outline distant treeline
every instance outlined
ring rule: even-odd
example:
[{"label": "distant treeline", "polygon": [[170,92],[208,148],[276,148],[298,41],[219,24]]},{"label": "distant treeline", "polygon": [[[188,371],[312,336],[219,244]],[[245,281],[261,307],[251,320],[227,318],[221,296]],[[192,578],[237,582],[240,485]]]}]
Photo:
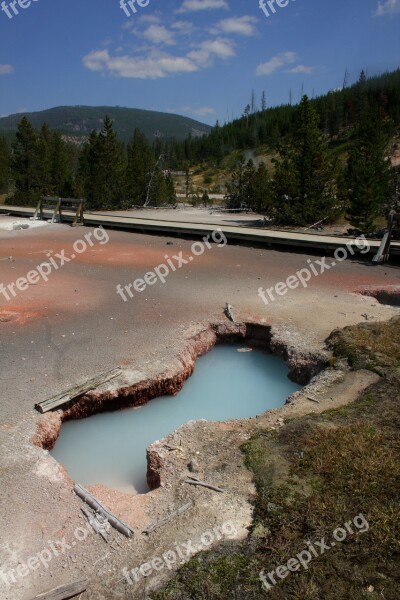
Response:
[{"label": "distant treeline", "polygon": [[0,138],[0,192],[12,191],[8,203],[12,204],[34,206],[42,196],[48,196],[85,198],[85,208],[96,209],[108,209],[127,208],[133,205],[142,205],[147,202],[152,205],[167,204],[174,204],[176,199],[173,181],[169,171],[161,168],[161,163],[155,159],[153,151],[144,134],[137,129],[134,133],[131,142],[126,146],[118,140],[110,118],[106,116],[100,133],[93,131],[88,142],[82,149],[64,142],[59,131],[51,131],[45,123],[38,132],[24,116],[18,125],[15,142],[10,147],[4,138]]},{"label": "distant treeline", "polygon": [[387,129],[392,130],[392,124],[378,114],[365,103],[360,121],[354,128],[345,155],[332,153],[329,147],[329,138],[320,130],[320,118],[314,105],[305,95],[295,112],[295,125],[293,134],[278,149],[278,156],[273,159],[274,171],[271,175],[262,161],[257,170],[252,160],[246,162],[240,158],[233,170],[227,193],[227,204],[232,208],[245,205],[268,215],[276,224],[297,226],[309,225],[322,220],[333,221],[339,217],[346,216],[354,227],[363,232],[373,231],[376,227],[376,220],[397,206],[399,200],[400,172],[391,167],[391,162],[387,155],[390,136]]},{"label": "distant treeline", "polygon": [[[154,205],[175,203],[176,198],[170,170],[177,169],[188,172],[192,166],[202,163],[219,168],[225,156],[235,151],[239,158],[233,168],[226,196],[226,204],[232,208],[247,206],[264,213],[280,224],[295,225],[311,224],[321,219],[347,215],[353,225],[363,231],[372,230],[377,217],[397,206],[400,186],[399,170],[392,169],[388,158],[390,143],[399,132],[400,118],[400,70],[368,79],[363,71],[356,85],[310,100],[305,95],[298,106],[288,105],[267,109],[264,94],[261,111],[255,111],[254,102],[246,107],[243,117],[221,127],[217,124],[209,134],[199,138],[189,138],[182,142],[158,138],[150,145],[144,134],[136,128],[130,143],[126,146],[119,141],[110,118],[106,116],[101,132],[92,132],[88,143],[81,148],[65,143],[60,133],[50,130],[46,124],[37,132],[24,116],[19,124],[15,142],[11,146],[0,137],[0,191],[11,192],[10,203],[33,205],[43,195],[85,197],[87,209],[118,209],[147,203]],[[262,162],[257,169],[251,160],[247,162],[240,156],[241,150],[261,148],[274,153],[274,173],[270,173]]]},{"label": "distant treeline", "polygon": [[[157,143],[156,153],[165,153],[173,166],[181,168],[186,161],[197,163],[213,159],[218,166],[223,157],[235,150],[255,149],[264,145],[271,148],[285,141],[289,141],[296,135],[297,123],[297,107],[289,104],[266,109],[252,113],[250,105],[246,107],[242,117],[222,126],[217,123],[210,134],[177,142],[159,139]],[[389,125],[398,126],[400,122],[400,68],[396,71],[367,79],[363,71],[357,83],[349,87],[334,91],[310,101],[319,117],[319,126],[322,133],[333,143],[342,130],[352,130],[359,125],[367,109],[376,114]]]}]

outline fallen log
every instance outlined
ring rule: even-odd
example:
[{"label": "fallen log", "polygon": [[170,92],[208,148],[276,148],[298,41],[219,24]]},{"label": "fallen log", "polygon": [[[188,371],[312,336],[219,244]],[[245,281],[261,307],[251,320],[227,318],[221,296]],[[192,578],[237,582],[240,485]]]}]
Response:
[{"label": "fallen log", "polygon": [[144,533],[148,534],[167,523],[177,516],[183,513],[187,510],[192,507],[193,503],[191,501],[186,504],[171,513],[165,517],[157,521],[150,524],[143,532]]},{"label": "fallen log", "polygon": [[89,391],[94,389],[116,377],[122,373],[121,368],[116,368],[99,375],[81,384],[75,386],[42,402],[36,404],[35,408],[42,414],[55,409],[63,405],[80,397]]},{"label": "fallen log", "polygon": [[84,579],[65,585],[59,586],[36,596],[31,600],[66,600],[75,597],[85,591],[87,589],[90,579]]},{"label": "fallen log", "polygon": [[188,479],[183,481],[186,483],[199,486],[205,487],[214,491],[221,492],[226,491],[218,487],[208,484],[205,482],[201,481],[196,478],[192,477]]},{"label": "fallen log", "polygon": [[118,518],[106,508],[91,494],[84,487],[79,484],[75,484],[73,490],[78,496],[82,499],[97,512],[107,519],[108,522],[118,531],[127,537],[131,537],[134,533],[133,529]]}]

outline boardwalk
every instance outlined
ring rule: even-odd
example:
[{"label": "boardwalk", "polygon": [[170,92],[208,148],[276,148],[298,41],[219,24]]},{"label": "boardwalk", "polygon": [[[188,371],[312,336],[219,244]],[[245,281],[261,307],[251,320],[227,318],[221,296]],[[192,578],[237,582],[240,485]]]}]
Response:
[{"label": "boardwalk", "polygon": [[[114,229],[130,230],[138,232],[158,233],[162,235],[175,234],[187,235],[193,237],[204,236],[212,232],[216,227],[220,227],[228,239],[236,242],[257,243],[268,246],[276,246],[291,247],[297,250],[304,248],[319,250],[333,251],[355,241],[354,238],[336,235],[326,235],[318,233],[292,232],[253,227],[255,226],[223,224],[224,219],[219,215],[214,214],[212,219],[207,213],[207,222],[194,222],[184,219],[184,213],[177,212],[177,218],[173,220],[137,217],[129,214],[96,213],[84,212],[84,218],[86,226],[99,226],[110,227]],[[27,217],[33,216],[34,212],[33,208],[7,206],[0,209],[0,213],[7,213],[14,216]],[[369,240],[371,256],[376,253],[380,245],[380,240]],[[391,242],[391,256],[400,255],[400,242]],[[63,216],[66,222],[72,222],[75,216],[73,212],[64,212]]]}]

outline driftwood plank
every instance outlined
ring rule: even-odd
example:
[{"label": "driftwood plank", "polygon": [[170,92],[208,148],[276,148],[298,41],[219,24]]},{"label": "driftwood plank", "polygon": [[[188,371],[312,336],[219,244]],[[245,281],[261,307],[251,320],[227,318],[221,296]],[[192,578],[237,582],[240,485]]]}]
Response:
[{"label": "driftwood plank", "polygon": [[183,513],[187,510],[192,507],[193,503],[191,501],[174,511],[169,514],[165,517],[157,521],[150,524],[143,532],[144,533],[148,534],[170,521],[177,516]]},{"label": "driftwood plank", "polygon": [[121,368],[116,368],[99,375],[81,384],[75,386],[42,402],[35,405],[35,407],[40,413],[45,413],[73,400],[109,381],[122,373]]},{"label": "driftwood plank", "polygon": [[87,589],[90,579],[84,579],[69,584],[60,586],[36,596],[31,600],[66,600],[75,597],[85,591]]},{"label": "driftwood plank", "polygon": [[119,519],[99,502],[94,496],[79,484],[75,484],[74,489],[73,487],[74,492],[90,506],[104,517],[105,517],[110,524],[121,533],[130,538],[134,533],[133,529],[127,525]]}]

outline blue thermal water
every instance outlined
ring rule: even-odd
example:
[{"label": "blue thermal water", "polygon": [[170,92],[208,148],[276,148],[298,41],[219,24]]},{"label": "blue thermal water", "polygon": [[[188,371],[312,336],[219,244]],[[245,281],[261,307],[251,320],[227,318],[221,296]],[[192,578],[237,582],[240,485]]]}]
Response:
[{"label": "blue thermal water", "polygon": [[194,374],[186,382],[183,388],[175,397],[165,396],[152,400],[143,407],[127,409],[92,416],[82,420],[66,422],[62,427],[60,435],[51,455],[65,466],[72,478],[83,485],[99,483],[121,491],[142,493],[148,491],[146,480],[146,447],[155,441],[164,437],[189,420],[204,419],[214,421],[245,418],[258,415],[269,409],[281,406],[289,395],[301,388],[287,378],[288,368],[281,358],[258,351],[238,352],[239,346],[217,346],[209,353],[197,360]]}]

